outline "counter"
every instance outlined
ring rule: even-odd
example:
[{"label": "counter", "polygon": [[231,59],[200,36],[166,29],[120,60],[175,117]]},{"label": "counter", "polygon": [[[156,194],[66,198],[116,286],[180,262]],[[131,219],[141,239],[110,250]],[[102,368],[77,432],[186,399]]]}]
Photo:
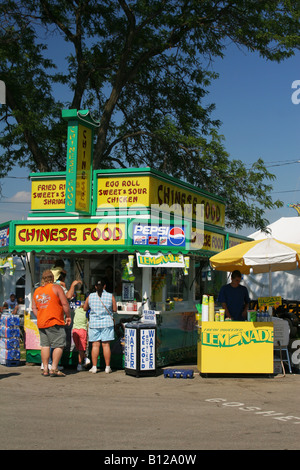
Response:
[{"label": "counter", "polygon": [[197,367],[200,373],[252,373],[273,374],[273,322],[243,322],[225,321],[223,322],[200,322],[198,326],[197,353]]},{"label": "counter", "polygon": [[[155,311],[156,315],[157,335],[157,366],[162,367],[184,361],[190,361],[195,362],[197,355],[197,331],[195,317],[196,309],[192,307],[186,307],[182,304],[173,310],[167,311]],[[129,321],[137,319],[136,312],[131,312],[119,311],[115,316],[116,323]],[[117,348],[112,344],[112,359],[117,366],[121,364],[121,360],[117,361]]]},{"label": "counter", "polygon": [[[190,361],[195,362],[197,355],[197,330],[195,320],[195,309],[187,307],[183,304],[177,309],[169,311],[156,311],[157,337],[157,366],[162,367],[184,361]],[[115,332],[115,339],[111,344],[112,357],[111,358],[111,368],[124,369],[124,323],[138,320],[139,312],[119,311],[113,315],[116,323]],[[37,327],[36,320],[31,314],[25,315],[26,349],[26,358],[27,362],[40,363],[41,359],[40,354],[40,346],[39,331]],[[77,365],[78,354],[74,349],[74,345],[71,335],[72,326],[67,329],[67,337],[69,341],[63,354],[62,361],[62,365]],[[100,364],[103,364],[102,352],[100,349]]]}]

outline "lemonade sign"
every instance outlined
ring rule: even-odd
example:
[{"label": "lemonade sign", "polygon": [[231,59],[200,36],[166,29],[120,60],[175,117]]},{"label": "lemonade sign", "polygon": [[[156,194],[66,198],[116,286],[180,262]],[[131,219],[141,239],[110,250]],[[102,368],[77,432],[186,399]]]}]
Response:
[{"label": "lemonade sign", "polygon": [[203,321],[200,326],[200,333],[198,337],[197,358],[197,365],[199,370],[204,373],[273,373],[273,360],[274,328],[272,322],[235,322],[231,321],[217,322]]},{"label": "lemonade sign", "polygon": [[259,297],[258,300],[258,306],[259,308],[268,307],[277,307],[281,305],[282,305],[282,298],[279,296],[270,296],[268,297]]},{"label": "lemonade sign", "polygon": [[201,340],[203,346],[206,346],[222,348],[229,348],[237,346],[245,345],[249,345],[251,343],[273,343],[273,331],[267,328],[263,328],[257,329],[250,328],[249,330],[243,329],[238,330],[238,329],[227,330],[223,331],[220,329],[217,331],[212,330],[214,329],[203,331]]}]

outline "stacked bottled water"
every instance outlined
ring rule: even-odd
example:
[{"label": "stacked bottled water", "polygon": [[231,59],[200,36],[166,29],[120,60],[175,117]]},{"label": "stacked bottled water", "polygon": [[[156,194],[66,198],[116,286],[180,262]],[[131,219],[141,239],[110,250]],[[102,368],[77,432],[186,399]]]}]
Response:
[{"label": "stacked bottled water", "polygon": [[272,316],[267,312],[262,312],[258,311],[257,314],[257,322],[271,322],[272,320]]},{"label": "stacked bottled water", "polygon": [[4,310],[0,319],[0,364],[8,366],[15,366],[19,365],[20,361],[20,320],[18,315],[12,315],[9,310]]}]

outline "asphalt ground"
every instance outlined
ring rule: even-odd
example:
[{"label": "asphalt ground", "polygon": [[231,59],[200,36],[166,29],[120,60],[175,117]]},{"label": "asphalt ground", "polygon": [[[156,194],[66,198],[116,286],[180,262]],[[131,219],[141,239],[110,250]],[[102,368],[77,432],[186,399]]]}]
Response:
[{"label": "asphalt ground", "polygon": [[[106,375],[103,370],[94,375],[86,371],[78,372],[74,369],[65,370],[67,375],[63,378],[42,377],[40,367],[23,364],[17,367],[0,366],[0,450],[99,450],[100,460],[107,464],[125,464],[132,467],[139,466],[143,454],[143,464],[165,464],[162,459],[179,458],[177,454],[185,456],[199,455],[198,451],[207,450],[300,450],[300,408],[299,404],[300,374],[292,374],[269,376],[200,376],[196,365],[169,366],[173,369],[194,369],[193,378],[166,378],[161,368],[156,376],[138,377],[126,375],[124,370],[118,370]],[[113,461],[122,458],[133,458],[139,456],[140,461]],[[171,463],[182,463],[175,460]]]}]

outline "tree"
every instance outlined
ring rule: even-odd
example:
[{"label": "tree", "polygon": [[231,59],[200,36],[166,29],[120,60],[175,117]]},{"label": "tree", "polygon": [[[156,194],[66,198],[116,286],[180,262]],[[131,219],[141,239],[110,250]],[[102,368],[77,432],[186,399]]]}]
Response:
[{"label": "tree", "polygon": [[[63,108],[89,109],[100,124],[94,143],[94,168],[101,168],[150,166],[173,175],[214,193],[227,196],[227,225],[238,228],[244,223],[261,228],[268,222],[263,217],[264,209],[281,206],[280,201],[272,201],[270,195],[272,175],[268,173],[262,161],[258,161],[247,175],[247,186],[240,192],[237,181],[245,172],[245,167],[241,161],[231,161],[217,130],[219,122],[211,119],[212,105],[204,106],[203,101],[216,74],[208,71],[207,63],[215,57],[222,57],[226,50],[225,46],[227,39],[251,51],[258,51],[264,59],[280,61],[290,56],[299,45],[299,1],[226,0],[102,0],[26,0],[21,1],[1,1],[0,9],[1,17],[5,20],[0,27],[0,76],[7,86],[7,107],[0,109],[3,128],[1,142],[4,154],[0,168],[3,177],[16,164],[27,167],[34,171],[64,170],[66,150],[66,130],[60,114]],[[60,48],[67,47],[63,64],[56,63],[54,56],[50,57],[47,47],[53,39]],[[59,98],[58,90],[64,90],[69,100]]]}]

